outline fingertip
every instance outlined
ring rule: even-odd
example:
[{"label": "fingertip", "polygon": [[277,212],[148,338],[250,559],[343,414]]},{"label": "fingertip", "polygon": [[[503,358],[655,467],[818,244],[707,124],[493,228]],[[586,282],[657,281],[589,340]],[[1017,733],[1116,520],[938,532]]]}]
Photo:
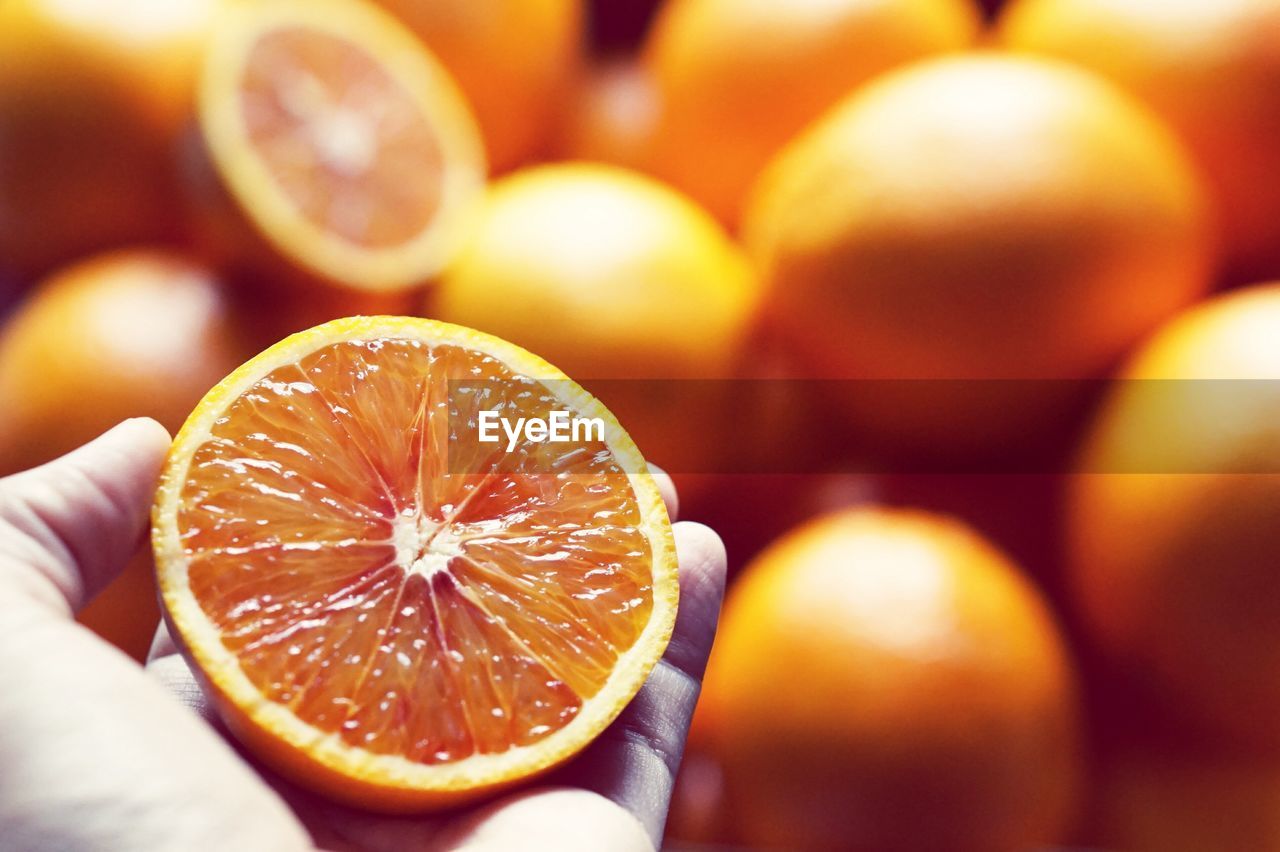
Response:
[{"label": "fingertip", "polygon": [[0,505],[0,517],[17,535],[11,541],[23,550],[22,562],[50,580],[73,612],[79,609],[121,571],[137,547],[145,526],[156,483],[170,440],[167,430],[151,418],[136,418],[124,421],[77,449],[44,465],[6,478]]},{"label": "fingertip", "polygon": [[167,428],[151,417],[136,417],[124,420],[102,435],[98,440],[108,439],[114,442],[118,442],[137,447],[143,450],[166,452],[173,440]]},{"label": "fingertip", "polygon": [[567,852],[604,849],[617,850],[651,850],[656,845],[637,815],[599,793],[574,787],[542,787],[514,793],[484,805],[453,821],[432,845],[436,848],[490,850],[519,849]]},{"label": "fingertip", "polygon": [[666,661],[696,680],[700,680],[710,653],[724,595],[726,568],[726,552],[720,537],[710,528],[695,522],[680,522],[674,526],[680,572],[681,597],[674,632],[665,657]]},{"label": "fingertip", "polygon": [[154,419],[147,417],[125,419],[95,439],[49,465],[64,466],[63,470],[79,467],[89,480],[115,499],[118,509],[137,506],[149,506],[157,478],[171,442],[167,429]]},{"label": "fingertip", "polygon": [[679,502],[678,493],[673,479],[666,471],[656,465],[649,464],[648,469],[658,488],[667,510],[670,520],[675,521],[679,515]]},{"label": "fingertip", "polygon": [[70,464],[85,467],[89,473],[105,466],[117,483],[128,485],[138,481],[149,490],[158,473],[171,442],[171,438],[166,428],[150,417],[138,417],[124,420],[92,440],[62,457],[49,463],[46,467]]},{"label": "fingertip", "polygon": [[713,529],[699,522],[683,521],[673,525],[677,554],[683,575],[686,571],[696,573],[701,579],[712,581],[722,589],[727,568],[727,552],[723,540]]}]

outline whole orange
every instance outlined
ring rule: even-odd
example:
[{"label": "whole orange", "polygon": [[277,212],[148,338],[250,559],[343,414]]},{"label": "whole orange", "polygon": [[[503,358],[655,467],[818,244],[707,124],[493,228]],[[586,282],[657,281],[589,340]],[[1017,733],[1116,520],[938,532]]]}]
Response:
[{"label": "whole orange", "polygon": [[1276,519],[1280,506],[1280,402],[1274,386],[1280,375],[1280,283],[1233,292],[1194,308],[1165,326],[1131,358],[1093,425],[1072,484],[1069,505],[1070,578],[1090,636],[1124,671],[1153,687],[1170,702],[1243,739],[1280,747],[1280,573],[1274,569],[1280,534]]},{"label": "whole orange", "polygon": [[1139,750],[1127,750],[1106,757],[1096,785],[1096,812],[1089,840],[1102,848],[1130,850],[1134,852],[1202,852],[1213,849],[1280,850],[1280,766],[1273,759],[1260,756],[1197,755]]},{"label": "whole orange", "polygon": [[665,831],[665,838],[677,846],[681,844],[713,844],[724,843],[727,836],[723,807],[722,771],[716,762],[689,743],[683,756],[672,790],[671,804]]},{"label": "whole orange", "polygon": [[644,68],[632,60],[605,62],[586,71],[572,92],[555,142],[555,153],[560,158],[608,163],[631,168],[641,168],[645,162],[658,115],[658,102],[652,79]]},{"label": "whole orange", "polygon": [[744,842],[795,849],[897,849],[1014,850],[1060,839],[1076,792],[1079,749],[1074,675],[1053,618],[1038,594],[1006,557],[970,529],[947,518],[920,512],[872,508],[848,510],[816,519],[779,540],[748,567],[729,594],[699,710],[710,748],[723,765],[729,817]]},{"label": "whole orange", "polygon": [[[767,312],[819,376],[891,381],[847,390],[855,415],[889,433],[925,444],[985,443],[1034,427],[1031,409],[1050,402],[1030,397],[1058,390],[1048,379],[1085,379],[1101,372],[1134,341],[1208,288],[1213,258],[1202,187],[1186,156],[1167,129],[1138,103],[1099,78],[1061,63],[985,53],[927,61],[888,75],[852,95],[785,149],[764,173],[755,191],[745,230],[746,243],[763,271]],[[911,384],[903,379],[943,380]]]},{"label": "whole orange", "polygon": [[151,415],[171,430],[178,428],[204,393],[244,358],[231,315],[213,273],[179,255],[157,250],[131,250],[94,257],[66,268],[40,283],[10,318],[0,338],[0,471],[9,472],[42,463],[87,441],[123,419]]},{"label": "whole orange", "polygon": [[662,110],[647,164],[652,171],[688,193],[729,224],[736,223],[745,194],[756,174],[783,144],[853,88],[889,68],[932,54],[961,49],[973,42],[980,15],[972,0],[745,0],[673,0],[663,7],[644,45],[644,60],[654,77]]},{"label": "whole orange", "polygon": [[662,6],[663,0],[590,0],[587,4],[592,46],[602,53],[630,51],[641,41],[658,9]]},{"label": "whole orange", "polygon": [[1140,97],[1176,129],[1211,182],[1228,245],[1242,274],[1280,275],[1280,182],[1274,178],[1280,170],[1280,42],[1280,5],[1272,0],[1217,0],[1210,2],[1151,3],[1144,0],[1020,0],[1007,6],[999,23],[1002,40],[1013,49],[1051,55],[1087,66]]},{"label": "whole orange", "polygon": [[[179,255],[160,250],[129,250],[88,259],[61,271],[36,286],[0,334],[0,472],[8,473],[43,463],[86,442],[127,417],[154,416],[172,432],[179,427],[203,394],[248,354],[239,342],[233,319],[213,273]],[[159,619],[154,574],[149,553],[140,552],[114,581],[80,613],[81,622],[138,659],[144,658]]]},{"label": "whole orange", "polygon": [[616,412],[649,460],[680,473],[703,473],[708,453],[732,446],[732,438],[715,427],[724,420],[718,404],[746,344],[757,301],[756,283],[740,250],[708,214],[679,193],[643,175],[607,165],[576,163],[543,166],[517,172],[494,184],[470,244],[442,276],[427,308],[432,316],[485,331],[514,342],[551,361],[602,398]]},{"label": "whole orange", "polygon": [[546,154],[560,103],[574,81],[584,49],[585,12],[581,0],[375,0],[412,28],[453,74],[473,108],[484,136],[490,165],[495,171],[505,171]]},{"label": "whole orange", "polygon": [[0,197],[0,266],[28,279],[90,251],[167,236],[174,231],[176,186],[173,167],[177,138],[191,116],[199,52],[219,0],[78,0],[8,0],[0,5]]}]

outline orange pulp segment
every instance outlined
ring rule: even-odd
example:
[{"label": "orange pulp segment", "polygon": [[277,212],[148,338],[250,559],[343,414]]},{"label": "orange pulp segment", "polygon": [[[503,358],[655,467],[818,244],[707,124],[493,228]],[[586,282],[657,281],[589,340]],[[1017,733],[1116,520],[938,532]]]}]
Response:
[{"label": "orange pulp segment", "polygon": [[484,158],[476,122],[447,72],[409,32],[380,10],[345,0],[233,5],[217,28],[207,54],[200,101],[201,130],[215,167],[239,207],[276,250],[317,275],[357,288],[388,290],[420,283],[450,258],[478,201],[485,176]]},{"label": "orange pulp segment", "polygon": [[[338,320],[292,337],[245,365],[210,393],[175,440],[155,506],[154,537],[161,591],[178,640],[207,680],[229,723],[267,761],[331,795],[385,811],[452,803],[562,762],[597,735],[636,692],[670,638],[677,592],[671,529],[657,490],[634,446],[604,408],[543,361],[497,339],[438,322],[399,318]],[[604,433],[562,442],[483,443],[470,439],[482,410],[500,411],[510,422],[563,409],[605,421]]]}]

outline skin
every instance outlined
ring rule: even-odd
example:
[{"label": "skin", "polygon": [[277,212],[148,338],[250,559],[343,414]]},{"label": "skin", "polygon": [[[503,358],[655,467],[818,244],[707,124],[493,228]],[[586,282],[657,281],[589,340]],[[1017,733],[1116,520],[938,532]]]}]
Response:
[{"label": "skin", "polygon": [[[328,803],[273,776],[236,747],[221,729],[168,635],[161,628],[145,669],[74,622],[72,616],[122,569],[144,535],[154,487],[170,438],[163,428],[150,419],[134,419],[53,463],[0,480],[0,766],[0,850],[33,848],[355,850],[652,849],[660,842],[674,779],[715,629],[724,584],[725,554],[717,535],[703,525],[675,523],[682,595],[679,619],[666,654],[636,698],[603,735],[569,764],[533,785],[468,810],[418,818],[377,816]],[[676,516],[676,497],[668,476],[658,475],[670,514]]]}]

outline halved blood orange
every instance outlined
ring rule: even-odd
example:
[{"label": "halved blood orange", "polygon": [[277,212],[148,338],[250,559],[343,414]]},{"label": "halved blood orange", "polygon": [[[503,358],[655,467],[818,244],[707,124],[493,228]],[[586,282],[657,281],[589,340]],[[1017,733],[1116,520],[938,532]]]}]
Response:
[{"label": "halved blood orange", "polygon": [[477,124],[449,74],[407,29],[377,8],[350,0],[282,0],[275,3],[233,3],[217,24],[207,49],[199,96],[199,135],[218,185],[264,245],[255,245],[324,280],[361,290],[390,291],[422,283],[451,257],[478,202],[486,173]]},{"label": "halved blood orange", "polygon": [[[247,363],[212,390],[181,429],[170,452],[153,511],[153,539],[159,583],[170,626],[231,730],[264,761],[306,786],[345,801],[384,811],[410,811],[454,804],[528,777],[568,759],[601,732],[635,694],[670,640],[678,594],[674,548],[665,507],[635,445],[603,406],[552,366],[512,344],[460,327],[422,319],[375,317],[337,320],[292,336]],[[487,410],[545,419],[552,410],[604,424],[603,435],[582,429],[574,441],[477,442],[478,414]]]}]

